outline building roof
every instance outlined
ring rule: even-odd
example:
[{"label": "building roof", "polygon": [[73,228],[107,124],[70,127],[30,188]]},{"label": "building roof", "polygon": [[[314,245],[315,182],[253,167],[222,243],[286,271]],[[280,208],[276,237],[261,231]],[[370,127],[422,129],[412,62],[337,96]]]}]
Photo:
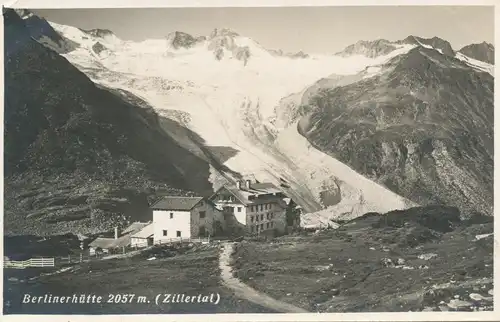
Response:
[{"label": "building roof", "polygon": [[95,248],[99,247],[103,249],[106,249],[123,247],[127,246],[131,244],[131,234],[127,234],[120,237],[116,239],[112,238],[107,238],[99,237],[90,243],[89,246]]},{"label": "building roof", "polygon": [[[281,192],[281,190],[277,188],[274,184],[266,182],[262,183],[251,183],[250,186],[250,191],[253,191],[261,193],[276,193]],[[242,183],[242,188],[245,188],[243,184]]]},{"label": "building roof", "polygon": [[89,246],[95,248],[99,247],[103,249],[111,248],[111,246],[115,240],[114,238],[108,238],[98,237],[90,243],[89,242]]},{"label": "building roof", "polygon": [[89,245],[91,247],[95,248],[99,247],[103,249],[122,247],[130,245],[130,235],[125,235],[116,239],[112,238],[109,238],[99,237],[93,240]]},{"label": "building roof", "polygon": [[245,205],[249,205],[258,204],[269,202],[269,200],[263,199],[255,199],[249,200],[249,197],[257,196],[262,195],[272,195],[283,192],[274,185],[275,184],[269,183],[250,183],[250,189],[246,189],[245,183],[242,183],[240,189],[235,185],[227,185],[220,189],[225,188],[227,190],[237,198],[241,202]]},{"label": "building roof", "polygon": [[103,237],[99,237],[92,241],[88,246],[95,248],[99,247],[103,249],[106,249],[126,246],[130,245],[131,241],[131,236],[142,231],[145,227],[152,226],[152,224],[148,222],[145,223],[141,222],[135,222],[130,225],[122,232],[120,237],[116,239],[114,238]]},{"label": "building roof", "polygon": [[138,232],[151,223],[148,222],[134,222],[125,229],[122,233],[122,235],[125,234],[133,234]]},{"label": "building roof", "polygon": [[143,228],[139,231],[131,235],[132,238],[148,238],[154,235],[154,225],[151,223]]},{"label": "building roof", "polygon": [[167,210],[189,211],[204,198],[202,197],[180,197],[168,196],[163,198],[151,206],[152,209]]}]

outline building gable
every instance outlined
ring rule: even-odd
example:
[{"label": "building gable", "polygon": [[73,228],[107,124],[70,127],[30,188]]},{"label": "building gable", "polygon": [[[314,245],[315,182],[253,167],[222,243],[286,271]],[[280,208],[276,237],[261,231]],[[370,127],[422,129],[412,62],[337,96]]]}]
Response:
[{"label": "building gable", "polygon": [[232,191],[225,186],[224,186],[220,188],[208,199],[212,202],[217,202],[217,200],[224,200],[226,199],[218,199],[218,197],[223,196],[228,196],[232,197],[232,200],[226,200],[228,201],[238,202],[244,205],[248,205],[248,201],[245,201],[244,198],[243,198]]}]

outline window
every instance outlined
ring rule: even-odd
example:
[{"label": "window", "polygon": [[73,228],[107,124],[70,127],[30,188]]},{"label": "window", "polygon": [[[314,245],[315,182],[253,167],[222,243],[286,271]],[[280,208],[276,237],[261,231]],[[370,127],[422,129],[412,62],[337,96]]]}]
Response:
[{"label": "window", "polygon": [[176,233],[177,237],[181,237],[181,231],[177,231]]},{"label": "window", "polygon": [[254,216],[250,216],[251,220],[251,222],[254,222]]},{"label": "window", "polygon": [[261,220],[264,220],[264,214],[261,214]]},{"label": "window", "polygon": [[174,214],[171,212],[170,215],[170,219],[172,219]]},{"label": "window", "polygon": [[263,205],[261,203],[260,208],[261,212],[263,209]]},{"label": "window", "polygon": [[163,232],[162,230],[163,236],[167,236],[167,230],[163,230]]},{"label": "window", "polygon": [[237,207],[237,211],[240,212],[241,212],[242,208],[243,207]]},{"label": "window", "polygon": [[254,210],[254,206],[251,206],[250,209],[251,212],[255,211]]},{"label": "window", "polygon": [[268,214],[267,212],[266,217],[269,221],[270,216],[269,212]]},{"label": "window", "polygon": [[199,236],[205,236],[206,232],[206,230],[204,226],[200,226],[199,229]]},{"label": "window", "polygon": [[262,223],[260,228],[261,228],[262,231],[264,228],[264,224]]},{"label": "window", "polygon": [[266,205],[264,206],[267,211],[268,208],[268,204],[264,204]]},{"label": "window", "polygon": [[269,221],[266,225],[267,230],[269,227]]},{"label": "window", "polygon": [[205,218],[206,212],[207,211],[200,211],[199,214],[200,219],[203,218]]},{"label": "window", "polygon": [[259,220],[259,215],[256,215],[256,222],[260,221]]}]

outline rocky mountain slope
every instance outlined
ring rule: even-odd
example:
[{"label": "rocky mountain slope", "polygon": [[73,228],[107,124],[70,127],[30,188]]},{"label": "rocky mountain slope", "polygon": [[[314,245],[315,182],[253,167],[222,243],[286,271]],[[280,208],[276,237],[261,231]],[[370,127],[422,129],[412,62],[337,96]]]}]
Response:
[{"label": "rocky mountain slope", "polygon": [[432,49],[427,45],[419,46],[380,65],[378,71],[371,76],[346,84],[318,89],[302,108],[308,111],[299,124],[300,131],[316,147],[350,166],[358,172],[419,204],[444,204],[459,207],[465,216],[476,212],[493,215],[493,87],[494,79],[490,74],[473,68],[461,60],[454,58],[446,43],[436,40],[427,43],[441,47]]},{"label": "rocky mountain slope", "polygon": [[494,46],[489,43],[483,42],[478,44],[472,44],[465,46],[459,50],[459,52],[471,58],[494,65]]},{"label": "rocky mountain slope", "polygon": [[95,84],[86,76],[56,52],[34,40],[33,29],[11,9],[4,12],[5,30],[5,130],[4,143],[5,189],[5,234],[18,233],[45,234],[71,232],[90,232],[107,229],[118,223],[148,218],[148,199],[163,193],[186,194],[192,191],[202,194],[213,190],[208,178],[210,174],[209,164],[203,159],[180,146],[164,131],[162,117],[140,99],[128,92],[116,89],[108,89]]},{"label": "rocky mountain slope", "polygon": [[387,54],[397,49],[396,45],[384,39],[380,39],[373,41],[365,41],[361,40],[354,44],[350,45],[340,52],[335,55],[346,57],[353,55],[361,55],[372,58]]}]

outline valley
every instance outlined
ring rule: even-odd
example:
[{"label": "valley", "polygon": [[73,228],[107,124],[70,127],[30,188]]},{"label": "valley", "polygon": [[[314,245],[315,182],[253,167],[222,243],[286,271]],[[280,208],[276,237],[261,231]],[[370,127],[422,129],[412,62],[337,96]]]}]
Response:
[{"label": "valley", "polygon": [[[344,312],[488,311],[493,309],[494,46],[485,42],[454,49],[448,41],[438,37],[426,38],[410,35],[402,40],[361,40],[336,53],[291,52],[269,49],[253,39],[226,28],[216,28],[202,36],[175,30],[160,37],[133,41],[119,38],[108,29],[86,29],[45,20],[25,10],[4,10],[5,32],[5,146],[4,261],[44,256],[81,258],[49,269],[8,269],[4,275],[5,313],[70,314]],[[160,305],[150,302],[115,305],[22,306],[19,298],[23,293],[69,295],[76,293],[92,293],[104,296],[117,290],[151,297],[166,291],[178,293],[217,293],[222,299],[220,305]],[[140,222],[142,229],[125,232],[120,230]],[[112,256],[98,257],[104,250]]]}]

